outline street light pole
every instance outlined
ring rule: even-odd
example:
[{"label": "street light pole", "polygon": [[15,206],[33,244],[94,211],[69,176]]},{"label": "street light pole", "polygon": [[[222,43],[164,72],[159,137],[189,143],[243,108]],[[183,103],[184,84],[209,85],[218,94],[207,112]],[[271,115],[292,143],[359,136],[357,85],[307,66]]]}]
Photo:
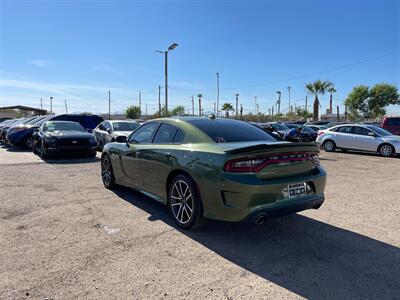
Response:
[{"label": "street light pole", "polygon": [[165,74],[165,104],[166,116],[168,116],[168,52],[173,50],[179,45],[175,43],[174,43],[170,45],[166,51],[164,51],[156,50],[156,52],[162,53],[164,54]]},{"label": "street light pole", "polygon": [[109,120],[111,120],[111,93],[112,92],[108,91],[108,106],[109,110],[108,115]]},{"label": "street light pole", "polygon": [[277,105],[278,103],[277,112],[278,116],[280,113],[281,96],[281,91],[277,91],[276,93],[277,93],[279,97],[278,100]]},{"label": "street light pole", "polygon": [[238,119],[238,105],[239,97],[239,93],[236,93],[235,97],[236,95],[236,119]]},{"label": "street light pole", "polygon": [[291,117],[292,110],[291,109],[291,102],[290,104],[291,98],[291,93],[290,95],[291,89],[293,87],[288,86],[287,88],[288,90],[289,104],[289,116]]},{"label": "street light pole", "polygon": [[160,118],[161,116],[161,87],[159,84],[158,89],[158,102],[159,112],[158,114]]}]

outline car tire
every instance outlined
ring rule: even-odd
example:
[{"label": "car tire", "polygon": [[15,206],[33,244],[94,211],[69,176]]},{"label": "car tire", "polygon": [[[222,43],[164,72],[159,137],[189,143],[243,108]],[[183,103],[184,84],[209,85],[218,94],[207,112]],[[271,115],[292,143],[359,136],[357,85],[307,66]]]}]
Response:
[{"label": "car tire", "polygon": [[29,149],[32,149],[33,147],[33,145],[34,141],[32,136],[28,136],[25,140],[24,143],[25,147]]},{"label": "car tire", "polygon": [[386,157],[390,157],[394,155],[395,154],[395,150],[394,147],[389,144],[383,144],[379,146],[378,151],[381,156]]},{"label": "car tire", "polygon": [[201,198],[196,185],[192,179],[186,175],[182,174],[175,177],[171,182],[168,189],[168,206],[171,214],[177,226],[184,229],[193,229],[201,227],[205,225],[208,221],[203,216],[203,208]]},{"label": "car tire", "polygon": [[101,174],[103,185],[108,189],[112,189],[116,186],[115,181],[111,160],[110,156],[108,154],[104,154],[101,159]]},{"label": "car tire", "polygon": [[40,156],[43,160],[47,158],[48,157],[46,149],[43,141],[42,140],[41,145]]},{"label": "car tire", "polygon": [[336,144],[331,140],[327,140],[323,143],[323,147],[326,152],[334,152],[336,149]]}]

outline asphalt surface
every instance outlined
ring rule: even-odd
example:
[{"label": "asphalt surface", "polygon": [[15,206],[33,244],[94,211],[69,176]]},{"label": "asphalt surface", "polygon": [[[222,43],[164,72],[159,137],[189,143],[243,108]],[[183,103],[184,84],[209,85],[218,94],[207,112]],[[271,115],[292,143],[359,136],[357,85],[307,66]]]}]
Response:
[{"label": "asphalt surface", "polygon": [[184,231],[176,229],[165,207],[129,189],[106,190],[101,183],[99,159],[57,159],[44,162],[29,152],[0,145],[0,299],[66,299],[70,298],[101,299],[119,298],[146,299],[250,299],[303,298],[316,299],[400,299],[400,158],[384,158],[372,155],[341,153],[321,153],[321,162],[328,172],[326,201],[321,208],[269,221],[262,225],[209,222],[206,227],[193,231]]}]

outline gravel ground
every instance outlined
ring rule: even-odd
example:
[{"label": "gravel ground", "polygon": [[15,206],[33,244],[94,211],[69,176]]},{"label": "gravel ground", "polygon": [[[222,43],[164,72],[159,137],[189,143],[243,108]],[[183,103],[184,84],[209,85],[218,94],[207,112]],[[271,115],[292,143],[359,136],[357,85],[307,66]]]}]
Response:
[{"label": "gravel ground", "polygon": [[205,228],[193,231],[183,231],[175,228],[165,207],[131,190],[122,188],[115,191],[107,191],[102,185],[99,174],[99,159],[59,159],[43,162],[31,153],[0,146],[0,299],[63,299],[74,298],[97,299],[123,298],[138,299],[148,298],[155,299],[203,298],[222,299],[300,298],[321,299],[399,299],[400,283],[400,158],[382,158],[378,156],[337,152],[321,154],[321,161],[328,171],[326,201],[320,209],[268,221],[262,226],[216,222],[209,222]]}]

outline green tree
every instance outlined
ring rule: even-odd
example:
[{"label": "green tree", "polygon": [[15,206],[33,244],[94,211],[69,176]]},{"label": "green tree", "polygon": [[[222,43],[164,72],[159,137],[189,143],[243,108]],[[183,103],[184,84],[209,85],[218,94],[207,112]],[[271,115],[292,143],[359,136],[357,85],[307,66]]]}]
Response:
[{"label": "green tree", "polygon": [[313,107],[313,120],[318,120],[319,114],[319,108],[320,104],[318,96],[322,95],[326,92],[329,87],[333,86],[333,84],[329,81],[325,81],[317,80],[313,82],[311,82],[306,84],[306,88],[309,92],[315,96]]},{"label": "green tree", "polygon": [[228,119],[229,115],[229,111],[234,111],[234,109],[231,103],[224,103],[222,106],[221,110],[224,111],[225,111],[225,115]]},{"label": "green tree", "polygon": [[185,107],[181,105],[178,106],[171,110],[170,114],[173,116],[182,115],[184,115],[185,111]]},{"label": "green tree", "polygon": [[141,110],[139,106],[130,106],[125,110],[125,114],[127,118],[132,119],[136,119],[140,117],[141,115]]},{"label": "green tree", "polygon": [[377,84],[370,89],[369,94],[368,104],[369,114],[371,118],[377,118],[386,115],[386,107],[389,105],[400,105],[400,98],[397,87],[393,85],[385,83],[380,83],[382,84]]},{"label": "green tree", "polygon": [[348,95],[345,101],[345,105],[346,105],[349,111],[352,118],[354,119],[358,119],[361,117],[369,118],[370,114],[369,111],[368,102],[370,94],[369,88],[370,87],[361,85],[353,88],[353,89]]},{"label": "green tree", "polygon": [[296,107],[296,111],[295,111],[297,116],[302,119],[305,120],[311,117],[312,117],[312,113],[309,112],[304,109],[305,108],[300,107]]},{"label": "green tree", "polygon": [[334,112],[333,111],[333,93],[337,92],[336,91],[336,90],[333,84],[331,86],[327,88],[327,90],[330,94],[329,110],[330,113]]}]

